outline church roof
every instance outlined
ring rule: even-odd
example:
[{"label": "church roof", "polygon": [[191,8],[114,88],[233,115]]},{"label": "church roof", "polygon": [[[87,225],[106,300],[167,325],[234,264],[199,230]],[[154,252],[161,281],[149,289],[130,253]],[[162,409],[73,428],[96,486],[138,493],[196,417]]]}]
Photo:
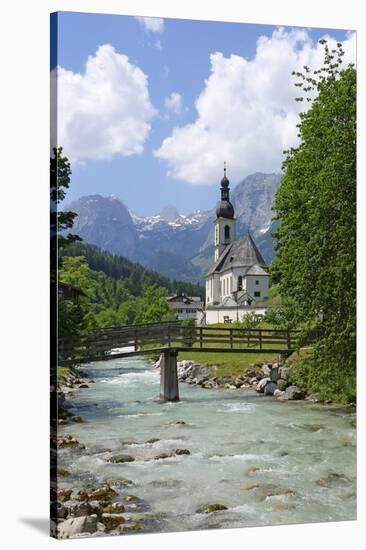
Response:
[{"label": "church roof", "polygon": [[267,275],[267,271],[264,270],[261,266],[257,265],[253,265],[246,273],[246,275]]},{"label": "church roof", "polygon": [[[225,248],[217,260],[207,274],[208,275],[222,272],[229,268],[236,267],[242,267],[247,269],[245,274],[264,274],[263,271],[267,274],[267,266],[256,245],[250,234],[248,233]],[[257,273],[258,269],[262,272]]]}]

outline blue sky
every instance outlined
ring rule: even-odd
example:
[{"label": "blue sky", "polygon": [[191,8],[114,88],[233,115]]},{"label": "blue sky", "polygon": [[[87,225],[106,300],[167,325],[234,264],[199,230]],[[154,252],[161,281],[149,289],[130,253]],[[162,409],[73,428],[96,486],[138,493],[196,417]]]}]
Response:
[{"label": "blue sky", "polygon": [[[211,209],[218,198],[218,183],[222,175],[223,160],[228,162],[228,175],[233,187],[249,173],[256,171],[280,171],[282,149],[293,142],[298,108],[294,100],[295,90],[283,76],[291,73],[293,63],[307,62],[316,64],[320,54],[317,44],[318,39],[327,34],[336,40],[347,41],[346,57],[352,60],[354,56],[354,38],[346,31],[319,29],[281,29],[273,26],[164,19],[160,21],[142,20],[127,16],[87,14],[62,12],[58,14],[58,28],[57,57],[52,55],[51,68],[62,67],[58,90],[60,139],[72,161],[72,183],[67,197],[68,201],[88,194],[117,195],[138,215],[157,214],[165,204],[175,204],[183,215],[195,209]],[[85,73],[88,56],[91,61],[89,75]],[[98,48],[105,45],[109,46],[97,54]],[[201,96],[200,103],[197,109],[194,102]]]}]

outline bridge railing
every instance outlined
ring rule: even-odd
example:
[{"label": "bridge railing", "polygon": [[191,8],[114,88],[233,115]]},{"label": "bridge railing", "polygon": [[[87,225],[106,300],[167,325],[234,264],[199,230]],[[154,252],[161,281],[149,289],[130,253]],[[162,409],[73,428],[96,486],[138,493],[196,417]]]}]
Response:
[{"label": "bridge railing", "polygon": [[80,338],[75,342],[59,339],[58,357],[60,365],[64,362],[105,359],[113,357],[113,350],[120,350],[120,353],[146,353],[170,349],[200,351],[198,350],[227,352],[236,351],[290,352],[296,349],[300,333],[298,330],[260,329],[246,329],[234,327],[214,327],[206,325],[186,328],[179,322],[162,323],[115,327],[92,331],[87,335]]}]

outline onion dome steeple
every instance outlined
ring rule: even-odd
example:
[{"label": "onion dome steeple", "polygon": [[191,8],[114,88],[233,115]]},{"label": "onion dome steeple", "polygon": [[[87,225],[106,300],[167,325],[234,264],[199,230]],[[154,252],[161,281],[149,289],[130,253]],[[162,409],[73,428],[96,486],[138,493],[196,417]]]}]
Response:
[{"label": "onion dome steeple", "polygon": [[229,181],[226,175],[226,161],[224,164],[224,175],[221,181],[221,200],[217,203],[216,210],[216,214],[217,218],[222,217],[222,218],[233,219],[234,217],[234,209],[229,199]]}]

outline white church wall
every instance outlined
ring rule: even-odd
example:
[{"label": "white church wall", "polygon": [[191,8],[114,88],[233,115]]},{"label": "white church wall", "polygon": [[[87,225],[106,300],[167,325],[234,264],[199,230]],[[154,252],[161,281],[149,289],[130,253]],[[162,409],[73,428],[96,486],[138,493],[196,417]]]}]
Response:
[{"label": "white church wall", "polygon": [[248,275],[246,278],[246,290],[256,301],[260,301],[269,296],[269,275]]},{"label": "white church wall", "polygon": [[224,298],[228,296],[230,296],[233,291],[232,282],[232,275],[231,273],[227,273],[221,276],[220,277],[220,290],[221,298],[220,302]]},{"label": "white church wall", "polygon": [[237,308],[206,308],[206,324],[226,323],[228,319],[233,323],[239,321],[246,315],[250,313],[253,313],[257,315],[264,315],[267,308],[263,307],[241,307]]}]

